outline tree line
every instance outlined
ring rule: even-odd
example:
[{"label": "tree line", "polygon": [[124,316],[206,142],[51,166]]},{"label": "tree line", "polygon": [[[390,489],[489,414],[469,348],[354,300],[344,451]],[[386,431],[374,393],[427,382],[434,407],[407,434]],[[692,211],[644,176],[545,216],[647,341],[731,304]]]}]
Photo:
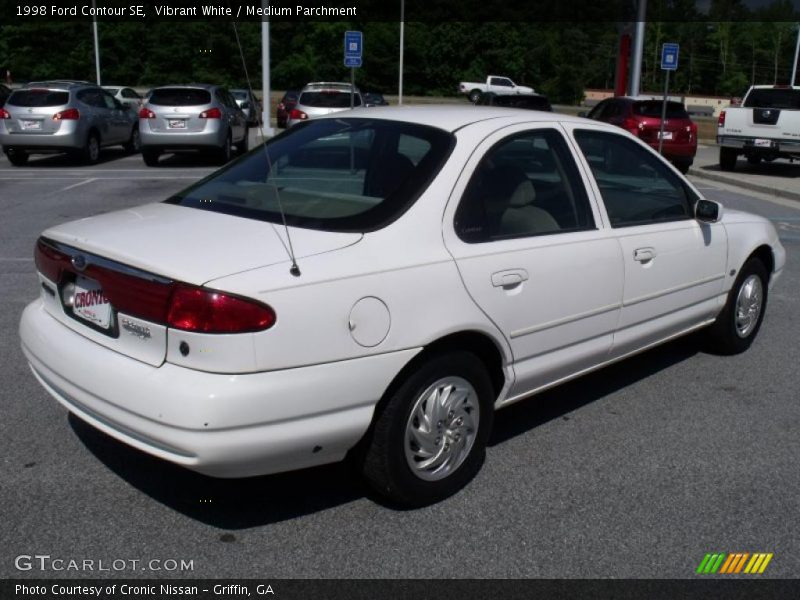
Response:
[{"label": "tree line", "polygon": [[[489,74],[505,75],[548,95],[554,103],[579,103],[586,88],[613,88],[619,34],[624,28],[616,23],[523,23],[491,22],[409,23],[405,27],[404,93],[408,95],[455,95],[459,80],[481,81]],[[660,48],[665,41],[681,44],[680,67],[671,79],[671,93],[741,96],[751,83],[789,83],[797,34],[791,2],[783,0],[765,9],[764,20],[658,21],[647,23],[642,76],[642,91],[661,91]],[[236,37],[240,40],[244,63],[255,88],[261,88],[261,44],[259,23],[189,22],[179,23],[100,22],[99,31],[103,84],[146,86],[185,82],[213,82],[235,87],[245,86],[246,77]],[[398,82],[399,23],[315,22],[275,22],[271,24],[271,77],[273,90],[293,89],[313,80],[350,80],[342,61],[343,31],[354,28],[364,32],[364,63],[355,76],[361,90],[396,94]],[[95,80],[92,23],[83,22],[18,22],[0,24],[0,63],[8,65],[15,82],[54,78]],[[682,0],[671,0],[671,8]]]}]

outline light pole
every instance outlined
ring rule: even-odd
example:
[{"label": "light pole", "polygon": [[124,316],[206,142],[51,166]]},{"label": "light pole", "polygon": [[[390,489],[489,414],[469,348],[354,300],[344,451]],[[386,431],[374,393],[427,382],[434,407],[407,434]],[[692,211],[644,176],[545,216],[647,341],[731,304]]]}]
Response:
[{"label": "light pole", "polygon": [[96,77],[96,82],[98,86],[101,85],[100,62],[99,40],[98,35],[98,30],[96,12],[96,4],[95,0],[92,0],[93,14],[93,26],[94,48],[95,55]]},{"label": "light pole", "polygon": [[399,67],[398,103],[401,106],[403,102],[403,80],[404,58],[404,0],[401,0],[400,30],[400,44]]},{"label": "light pole", "polygon": [[262,17],[261,31],[262,51],[262,92],[263,96],[262,103],[262,131],[264,136],[271,136],[275,133],[270,123],[271,113],[270,67],[270,35],[268,14],[269,0],[262,0],[262,4],[265,16]]},{"label": "light pole", "polygon": [[634,50],[630,86],[630,95],[635,96],[639,95],[640,89],[642,62],[643,49],[645,33],[645,25],[647,0],[638,0],[637,20],[635,31]]},{"label": "light pole", "polygon": [[790,83],[789,82],[790,86],[794,86],[795,82],[798,60],[798,52],[800,52],[800,24],[798,24],[798,34],[795,52]]}]

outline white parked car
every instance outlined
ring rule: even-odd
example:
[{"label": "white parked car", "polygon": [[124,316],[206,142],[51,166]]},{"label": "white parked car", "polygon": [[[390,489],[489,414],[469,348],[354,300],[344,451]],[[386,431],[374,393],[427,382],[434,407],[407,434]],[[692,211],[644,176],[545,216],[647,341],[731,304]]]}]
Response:
[{"label": "white parked car", "polygon": [[23,311],[20,329],[23,350],[38,381],[68,410],[110,436],[151,454],[214,477],[239,477],[277,472],[353,458],[375,490],[399,502],[418,506],[444,498],[466,484],[481,467],[495,409],[683,334],[703,328],[721,353],[743,352],[762,325],[769,290],[782,273],[786,255],[770,222],[758,216],[726,209],[707,199],[651,148],[618,127],[578,118],[508,108],[401,107],[369,108],[303,123],[166,201],[71,222],[44,231],[35,249],[42,294]]}]

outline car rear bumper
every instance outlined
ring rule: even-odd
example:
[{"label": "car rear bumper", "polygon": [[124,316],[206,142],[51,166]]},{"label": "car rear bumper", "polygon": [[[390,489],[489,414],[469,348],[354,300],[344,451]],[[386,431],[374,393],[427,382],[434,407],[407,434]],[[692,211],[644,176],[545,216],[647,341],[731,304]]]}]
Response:
[{"label": "car rear bumper", "polygon": [[179,150],[210,148],[222,148],[229,130],[217,123],[207,125],[204,130],[195,132],[189,131],[153,131],[147,119],[140,119],[140,138],[142,147],[153,148],[164,150],[174,149]]},{"label": "car rear bumper", "polygon": [[33,372],[45,389],[73,414],[109,435],[144,452],[215,477],[244,477],[297,469],[341,460],[363,435],[370,423],[376,404],[396,374],[419,350],[413,349],[333,363],[268,372],[236,375],[201,372],[165,363],[158,368],[106,349],[59,323],[44,310],[40,299],[25,307],[20,324],[21,346]]},{"label": "car rear bumper", "polygon": [[27,150],[44,152],[49,151],[64,151],[68,149],[81,148],[85,142],[85,136],[82,131],[71,123],[62,126],[58,132],[48,134],[44,133],[16,132],[12,133],[8,132],[4,125],[0,125],[0,146],[18,148]]},{"label": "car rear bumper", "polygon": [[[717,135],[717,144],[722,147],[733,148],[739,149],[748,153],[759,154],[757,153],[770,154],[780,153],[789,154],[800,154],[800,140],[793,141],[791,140],[768,138],[770,137],[760,138],[725,135]],[[762,144],[768,143],[768,145],[756,145],[757,140]]]},{"label": "car rear bumper", "polygon": [[[697,147],[696,143],[677,144],[673,143],[668,144],[664,143],[662,149],[662,155],[669,160],[681,161],[691,163],[696,155]],[[657,141],[648,143],[654,150],[658,151],[659,145]]]}]

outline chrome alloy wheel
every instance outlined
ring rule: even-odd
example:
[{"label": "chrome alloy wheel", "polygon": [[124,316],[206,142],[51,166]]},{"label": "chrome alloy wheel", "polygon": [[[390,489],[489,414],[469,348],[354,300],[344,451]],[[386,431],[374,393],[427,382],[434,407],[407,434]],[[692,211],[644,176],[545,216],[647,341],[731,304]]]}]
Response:
[{"label": "chrome alloy wheel", "polygon": [[462,465],[473,447],[479,424],[479,403],[476,391],[467,380],[453,375],[438,380],[426,389],[415,401],[405,428],[404,448],[407,462],[413,474],[423,480],[436,481],[446,478]]},{"label": "chrome alloy wheel", "polygon": [[737,335],[741,338],[746,338],[753,332],[758,323],[763,304],[763,291],[761,278],[752,273],[743,283],[739,290],[736,301],[735,310],[735,326]]}]

